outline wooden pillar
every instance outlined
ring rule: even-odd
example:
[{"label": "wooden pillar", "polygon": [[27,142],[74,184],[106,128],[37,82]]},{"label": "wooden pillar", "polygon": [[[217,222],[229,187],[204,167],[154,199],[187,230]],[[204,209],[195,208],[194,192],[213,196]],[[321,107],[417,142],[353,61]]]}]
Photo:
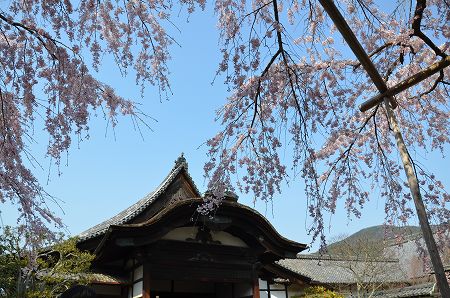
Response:
[{"label": "wooden pillar", "polygon": [[143,294],[142,298],[150,298],[150,286],[151,282],[150,277],[150,267],[148,263],[145,263],[143,266],[143,289],[142,294]]},{"label": "wooden pillar", "polygon": [[259,270],[261,267],[261,263],[259,262],[257,262],[252,265],[252,274],[253,284],[252,286],[253,298],[260,298],[259,278]]},{"label": "wooden pillar", "polygon": [[386,109],[389,119],[389,123],[394,133],[399,153],[404,166],[405,175],[406,175],[411,194],[415,205],[417,214],[422,232],[435,273],[435,278],[442,297],[450,297],[450,288],[446,278],[444,269],[434,237],[428,219],[427,213],[421,194],[419,184],[412,161],[401,132],[399,124],[391,106],[388,98],[384,98],[385,109]]},{"label": "wooden pillar", "polygon": [[259,282],[258,278],[254,278],[253,281],[253,287],[252,285],[253,293],[253,298],[260,298],[260,295]]},{"label": "wooden pillar", "polygon": [[129,290],[129,286],[121,286],[121,298],[126,298],[128,297],[128,293],[130,289]]}]

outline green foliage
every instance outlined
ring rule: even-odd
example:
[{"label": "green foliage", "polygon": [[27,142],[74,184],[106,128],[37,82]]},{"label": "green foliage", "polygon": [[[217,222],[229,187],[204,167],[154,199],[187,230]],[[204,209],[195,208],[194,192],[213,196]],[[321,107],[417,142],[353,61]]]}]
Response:
[{"label": "green foliage", "polygon": [[5,227],[2,234],[0,237],[0,294],[7,297],[15,297],[19,296],[20,289],[20,285],[18,282],[22,273],[22,268],[25,268],[28,264],[27,259],[20,255],[20,238],[18,233],[13,229],[9,227]]},{"label": "green foliage", "polygon": [[23,234],[19,233],[18,230],[8,227],[3,229],[3,233],[0,237],[0,295],[8,297],[45,298],[56,297],[74,284],[85,284],[89,283],[89,268],[94,256],[87,252],[81,251],[76,247],[77,239],[73,238],[65,240],[60,239],[55,244],[39,249],[39,253],[34,253],[28,249],[26,249],[24,244],[25,240],[21,238]]},{"label": "green foliage", "polygon": [[309,287],[304,290],[304,294],[302,296],[290,297],[293,298],[301,298],[299,297],[306,298],[341,298],[345,297],[337,293],[322,286],[312,286],[310,287]]}]

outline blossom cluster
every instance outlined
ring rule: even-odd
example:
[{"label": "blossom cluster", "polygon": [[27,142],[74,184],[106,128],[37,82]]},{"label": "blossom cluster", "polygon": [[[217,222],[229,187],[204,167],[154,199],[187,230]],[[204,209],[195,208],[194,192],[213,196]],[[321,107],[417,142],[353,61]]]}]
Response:
[{"label": "blossom cluster", "polygon": [[[9,201],[18,208],[20,223],[37,232],[48,229],[48,223],[61,227],[62,223],[49,208],[47,202],[55,198],[46,193],[29,168],[39,164],[29,146],[34,142],[34,129],[42,129],[39,125],[43,122],[43,130],[49,135],[47,154],[59,168],[62,156],[72,145],[74,136],[79,142],[89,136],[89,119],[100,110],[106,120],[114,126],[119,115],[128,115],[138,122],[143,121],[144,114],[137,108],[135,103],[116,94],[112,87],[96,79],[92,71],[99,69],[103,55],[107,53],[111,54],[122,74],[126,75],[131,68],[136,75],[136,82],[143,89],[146,84],[156,85],[162,97],[170,91],[167,62],[170,58],[169,49],[174,40],[163,27],[170,23],[170,15],[173,5],[170,1],[161,0],[151,1],[110,1],[83,0],[75,2],[68,0],[25,1],[14,0],[0,5],[0,202]],[[204,0],[184,0],[180,2],[191,12],[198,6],[204,8]]]},{"label": "blossom cluster", "polygon": [[[383,105],[378,105],[368,112],[361,113],[357,106],[378,92],[365,70],[341,41],[342,37],[317,1],[272,1],[252,0],[250,6],[245,2],[218,0],[216,5],[221,33],[223,58],[217,72],[225,75],[225,79],[233,92],[219,113],[224,129],[209,141],[209,160],[205,167],[205,174],[209,179],[209,190],[220,189],[234,179],[241,192],[253,194],[255,200],[271,200],[280,190],[281,183],[302,177],[305,182],[308,211],[312,219],[309,229],[314,241],[318,236],[324,245],[324,214],[335,212],[338,204],[342,204],[350,216],[359,217],[366,202],[378,194],[385,200],[386,224],[406,224],[415,213],[406,178],[399,160],[394,137]],[[414,1],[390,7],[381,1],[363,0],[339,0],[339,9],[343,12],[348,23],[388,86],[392,86],[447,56],[449,52],[450,7],[442,1],[427,1],[424,10]],[[447,68],[395,96],[398,106],[396,113],[418,177],[430,220],[448,230],[449,197],[440,181],[415,157],[432,150],[443,150],[449,142],[450,118],[448,89],[450,70]]]}]

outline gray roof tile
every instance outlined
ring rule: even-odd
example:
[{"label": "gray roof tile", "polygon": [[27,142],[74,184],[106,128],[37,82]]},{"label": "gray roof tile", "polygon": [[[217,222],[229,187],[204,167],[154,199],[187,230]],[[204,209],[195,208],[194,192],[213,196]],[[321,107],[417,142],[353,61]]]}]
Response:
[{"label": "gray roof tile", "polygon": [[406,287],[393,289],[389,290],[379,291],[375,293],[372,297],[383,298],[403,298],[410,297],[431,296],[435,293],[436,287],[435,283],[427,283]]},{"label": "gray roof tile", "polygon": [[326,284],[352,284],[362,280],[364,282],[389,282],[387,283],[401,282],[407,280],[406,274],[400,270],[397,261],[391,260],[365,262],[361,260],[353,260],[331,257],[308,255],[298,255],[297,259],[284,259],[277,262],[278,265],[297,274],[310,278],[312,282]]}]

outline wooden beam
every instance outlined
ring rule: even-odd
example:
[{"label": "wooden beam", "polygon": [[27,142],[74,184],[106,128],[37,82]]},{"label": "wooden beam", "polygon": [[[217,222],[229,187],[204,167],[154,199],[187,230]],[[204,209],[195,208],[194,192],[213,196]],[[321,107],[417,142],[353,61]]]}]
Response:
[{"label": "wooden beam", "polygon": [[[380,93],[385,93],[388,89],[388,87],[376,68],[349,26],[342,15],[337,8],[332,0],[319,0],[322,6],[328,14],[357,58],[366,71],[369,76]],[[397,106],[394,99],[391,104],[394,109]]]},{"label": "wooden beam", "polygon": [[[418,184],[418,180],[414,172],[408,151],[403,139],[398,122],[393,111],[396,106],[395,101],[392,96],[383,98],[391,125],[395,125],[394,134],[407,178],[409,187],[414,201],[421,228],[428,251],[435,271],[437,284],[442,297],[450,297],[450,289],[445,276],[444,270],[428,220],[426,212]],[[380,92],[383,93],[388,90],[384,81],[372,63],[356,37],[332,0],[318,0],[330,16],[330,17],[368,73]]]},{"label": "wooden beam", "polygon": [[419,186],[418,180],[414,172],[414,168],[412,163],[406,146],[403,139],[398,122],[391,107],[387,98],[384,101],[385,106],[389,119],[389,123],[393,130],[397,145],[404,167],[405,174],[407,178],[410,191],[412,195],[420,225],[422,232],[433,267],[434,268],[436,281],[442,297],[450,297],[450,289],[445,274],[442,262],[428,219],[425,206],[422,199]]},{"label": "wooden beam", "polygon": [[360,111],[364,112],[370,109],[383,101],[385,97],[395,96],[397,94],[411,87],[428,78],[432,75],[442,70],[450,65],[450,55],[441,60],[431,65],[425,69],[407,78],[386,91],[375,96],[360,105]]}]

